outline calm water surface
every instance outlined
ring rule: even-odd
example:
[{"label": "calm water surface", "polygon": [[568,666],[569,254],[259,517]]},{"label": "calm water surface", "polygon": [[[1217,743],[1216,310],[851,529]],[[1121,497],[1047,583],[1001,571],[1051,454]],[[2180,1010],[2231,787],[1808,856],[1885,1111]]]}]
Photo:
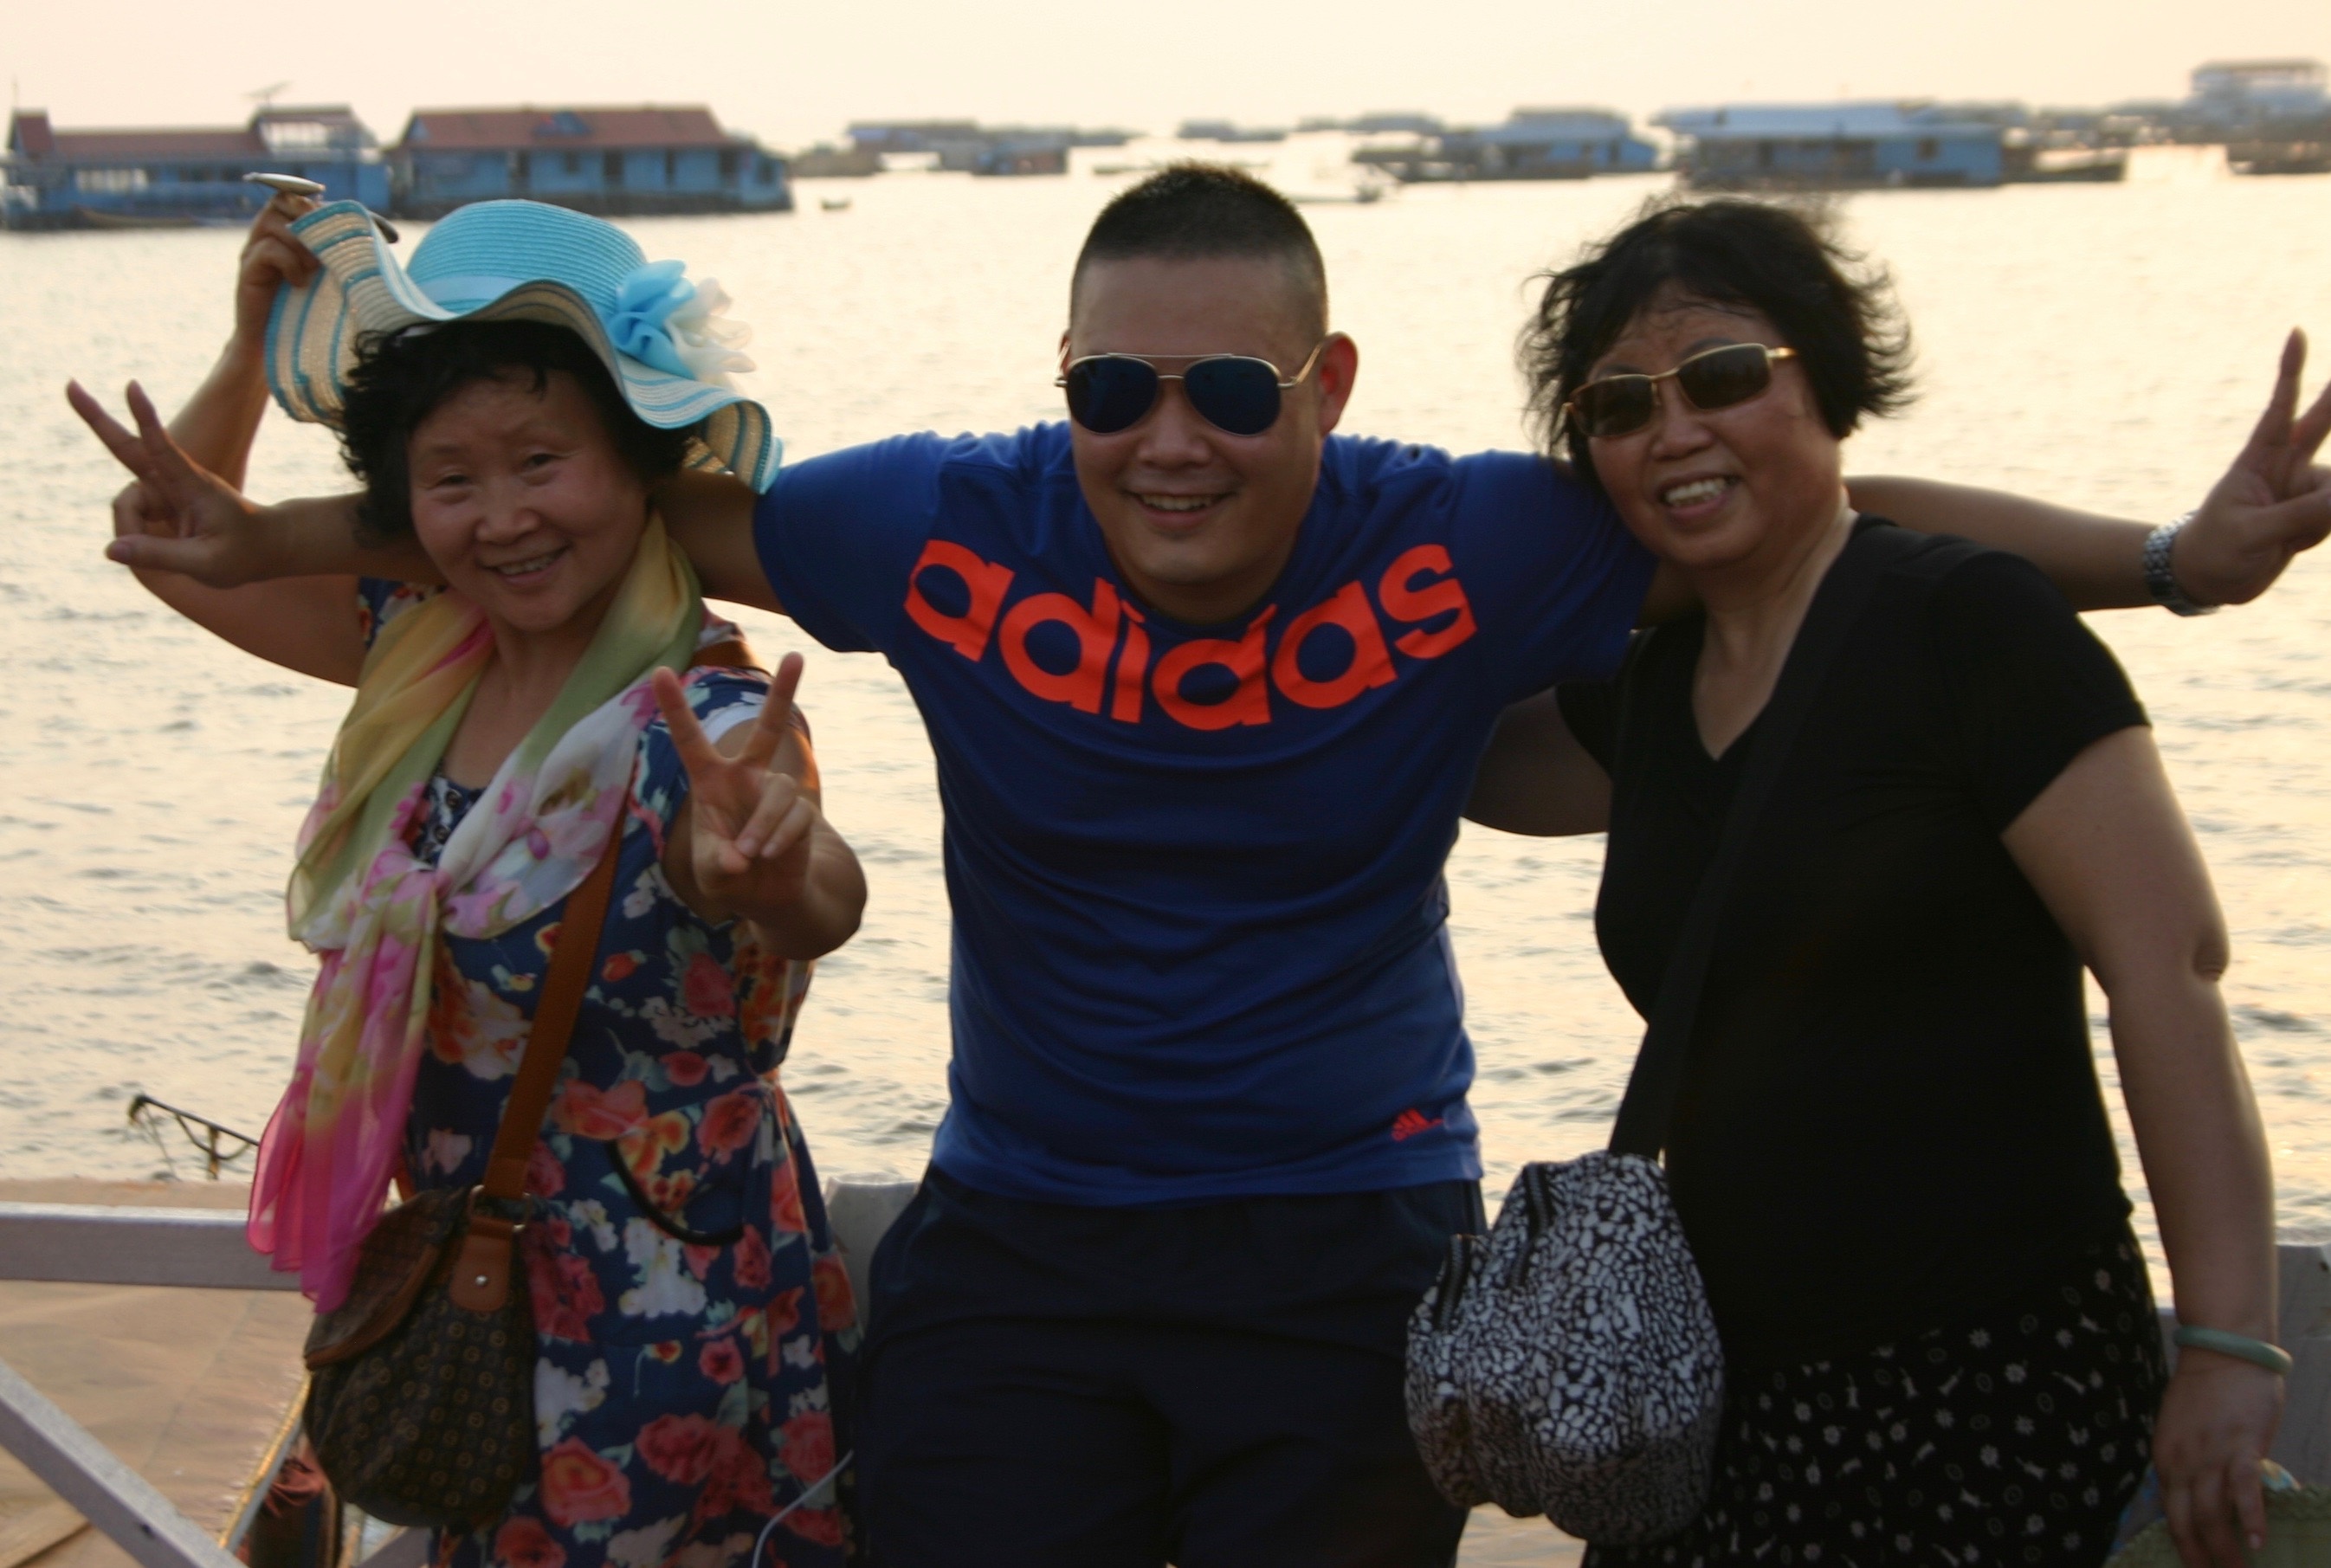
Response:
[{"label": "calm water surface", "polygon": [[[346,695],[248,659],[170,615],[100,555],[117,475],[62,402],[67,375],[112,389],[135,373],[171,407],[196,384],[225,328],[233,233],[0,237],[0,1176],[144,1176],[163,1167],[154,1145],[124,1130],[125,1103],[140,1088],[256,1132],[287,1077],[310,963],[282,934],[280,897],[290,842]],[[1843,211],[1851,235],[1893,267],[1918,338],[1924,396],[1912,412],[1857,439],[1854,467],[2001,485],[2152,519],[2193,506],[2255,418],[2285,329],[2308,324],[2331,351],[2331,177],[2234,181],[2202,155],[2145,155],[2126,185],[1866,195]],[[988,430],[1058,415],[1051,366],[1073,252],[1097,205],[1122,182],[1081,173],[1047,181],[912,176],[807,187],[800,214],[633,223],[647,251],[721,280],[757,330],[754,378],[797,458],[909,429]],[[2216,876],[2237,945],[2227,992],[2274,1146],[2285,1231],[2331,1235],[2331,557],[2302,560],[2265,604],[2190,623],[2151,611],[2092,619],[2136,679]],[[865,932],[822,967],[786,1074],[825,1172],[917,1171],[945,1104],[947,923],[932,762],[912,703],[883,661],[823,651],[782,621],[749,615],[765,651],[803,649],[832,818],[864,857],[873,890]],[[1411,190],[1382,204],[1311,208],[1330,270],[1337,322],[1360,341],[1364,369],[1346,428],[1465,449],[1523,444],[1511,352],[1530,274],[1613,225],[1665,180]],[[1547,843],[1469,829],[1450,867],[1493,1202],[1520,1162],[1580,1153],[1603,1139],[1640,1031],[1595,954],[1589,921],[1601,841]],[[328,437],[271,415],[252,474],[257,495],[312,492],[341,484]],[[1337,191],[1337,146],[1301,139],[1279,151],[1276,174],[1290,190]],[[814,210],[832,193],[854,198],[846,214]]]}]

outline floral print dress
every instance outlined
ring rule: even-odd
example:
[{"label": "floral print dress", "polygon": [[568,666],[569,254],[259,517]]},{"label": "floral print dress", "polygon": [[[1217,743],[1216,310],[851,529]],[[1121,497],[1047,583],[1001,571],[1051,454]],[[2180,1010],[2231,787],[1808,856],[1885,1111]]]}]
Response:
[{"label": "floral print dress", "polygon": [[[689,789],[685,770],[661,719],[643,731],[617,874],[595,965],[527,1183],[535,1201],[523,1247],[538,1340],[535,1402],[542,1463],[500,1519],[440,1542],[441,1568],[722,1568],[743,1563],[769,1518],[820,1486],[847,1449],[846,1392],[858,1336],[850,1288],[828,1226],[807,1146],[776,1078],[812,968],[757,950],[741,926],[706,924],[677,898],[660,869],[665,838]],[[480,1182],[543,979],[562,904],[493,939],[444,939],[407,1130],[404,1164],[418,1188]],[[783,1518],[756,1568],[836,1568],[845,1560],[847,1476]],[[767,682],[757,672],[698,669],[685,682],[690,703],[711,734],[756,713]],[[414,835],[416,851],[437,850],[477,795],[439,775]],[[413,591],[365,582],[367,632],[411,600]]]}]

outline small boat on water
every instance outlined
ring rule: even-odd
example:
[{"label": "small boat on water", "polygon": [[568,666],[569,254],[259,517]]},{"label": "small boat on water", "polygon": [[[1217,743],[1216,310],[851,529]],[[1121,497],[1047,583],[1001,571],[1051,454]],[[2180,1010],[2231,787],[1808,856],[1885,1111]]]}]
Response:
[{"label": "small boat on water", "polygon": [[135,214],[106,211],[78,205],[72,209],[74,226],[96,230],[172,230],[243,226],[248,220],[242,217],[203,216],[164,214]]},{"label": "small boat on water", "polygon": [[[1166,165],[1156,160],[1112,161],[1098,162],[1091,166],[1091,173],[1098,176],[1108,177],[1154,173]],[[1270,166],[1264,161],[1230,159],[1213,159],[1208,161],[1226,166],[1251,171],[1268,169]]]},{"label": "small boat on water", "polygon": [[2010,142],[2002,147],[2002,182],[2005,184],[2118,183],[2126,181],[2128,155],[2125,147],[2050,147]]},{"label": "small boat on water", "polygon": [[2331,139],[2233,142],[2226,147],[2226,159],[2232,173],[2244,176],[2298,175],[2331,173]]},{"label": "small boat on water", "polygon": [[1398,187],[1384,182],[1365,180],[1355,185],[1348,192],[1301,193],[1291,195],[1289,199],[1297,204],[1374,204],[1381,201],[1388,192]]},{"label": "small boat on water", "polygon": [[1225,144],[1263,144],[1283,142],[1289,133],[1281,128],[1243,128],[1224,119],[1190,119],[1183,122],[1175,133],[1177,139],[1187,141],[1204,141]]}]

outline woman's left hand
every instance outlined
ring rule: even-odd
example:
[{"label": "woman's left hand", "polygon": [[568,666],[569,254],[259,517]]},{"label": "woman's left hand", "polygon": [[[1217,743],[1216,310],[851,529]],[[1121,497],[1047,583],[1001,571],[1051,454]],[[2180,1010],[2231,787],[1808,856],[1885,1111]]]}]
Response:
[{"label": "woman's left hand", "polygon": [[2267,592],[2297,553],[2314,547],[2331,533],[2331,470],[2314,465],[2314,458],[2331,431],[2331,386],[2326,386],[2303,415],[2298,413],[2301,376],[2307,349],[2304,333],[2294,330],[2286,342],[2273,394],[2247,444],[2177,540],[2171,566],[2186,596],[2203,604],[2244,603]]},{"label": "woman's left hand", "polygon": [[2163,1509],[2185,1568],[2246,1568],[2245,1544],[2254,1552],[2265,1544],[2266,1526],[2260,1462],[2266,1455],[2278,1428],[2284,1399],[2283,1379],[2262,1368],[2200,1349],[2182,1351],[2156,1422],[2153,1444],[2155,1463],[2161,1478]]},{"label": "woman's left hand", "polygon": [[[797,652],[782,660],[756,721],[715,746],[690,706],[678,675],[661,669],[653,675],[655,695],[690,780],[687,871],[710,912],[759,918],[799,904],[809,889],[813,843],[822,818],[817,803],[804,782],[799,746],[788,747],[794,696],[804,665]],[[729,744],[741,732],[741,746]]]},{"label": "woman's left hand", "polygon": [[290,224],[318,209],[319,204],[311,197],[278,191],[254,219],[238,262],[233,332],[229,344],[229,355],[240,352],[256,360],[263,357],[267,328],[281,286],[301,287],[312,280],[321,265],[312,252],[293,234]]}]

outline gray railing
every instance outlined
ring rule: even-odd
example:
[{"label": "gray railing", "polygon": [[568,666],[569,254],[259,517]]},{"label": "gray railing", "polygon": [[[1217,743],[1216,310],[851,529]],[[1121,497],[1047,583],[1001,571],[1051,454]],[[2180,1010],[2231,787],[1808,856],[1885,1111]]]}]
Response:
[{"label": "gray railing", "polygon": [[[0,1280],[238,1290],[294,1290],[297,1278],[276,1272],[247,1245],[242,1214],[213,1210],[0,1202]],[[275,1442],[224,1538],[215,1541],[8,1364],[0,1360],[0,1449],[14,1456],[60,1498],[145,1568],[243,1568],[233,1554],[241,1546],[285,1456],[298,1446],[295,1422]],[[826,1200],[858,1299],[865,1298],[864,1261],[914,1190],[907,1182],[855,1181],[830,1183]],[[410,1530],[389,1535],[357,1568],[418,1568],[428,1560],[428,1532]]]},{"label": "gray railing", "polygon": [[[276,1273],[247,1248],[241,1215],[219,1211],[0,1203],[0,1279],[202,1288],[280,1290],[297,1288],[293,1277]],[[286,1429],[222,1542],[214,1540],[7,1364],[0,1361],[0,1445],[145,1568],[242,1568],[234,1556],[297,1430]],[[2331,1247],[2285,1245],[2279,1250],[2281,1276],[2280,1335],[2296,1363],[2275,1458],[2305,1483],[2331,1485]],[[864,1264],[912,1193],[911,1183],[838,1180],[826,1190],[829,1212],[859,1301],[866,1301]],[[412,1529],[391,1535],[357,1568],[419,1568],[428,1558],[428,1532]]]},{"label": "gray railing", "polygon": [[[245,1243],[242,1216],[213,1211],[0,1202],[0,1279],[238,1289],[296,1288],[296,1281],[273,1274]],[[213,1539],[5,1362],[0,1362],[0,1443],[63,1500],[145,1568],[242,1568],[233,1554],[272,1476],[256,1485],[224,1544]],[[392,1568],[385,1559],[372,1568]]]}]

